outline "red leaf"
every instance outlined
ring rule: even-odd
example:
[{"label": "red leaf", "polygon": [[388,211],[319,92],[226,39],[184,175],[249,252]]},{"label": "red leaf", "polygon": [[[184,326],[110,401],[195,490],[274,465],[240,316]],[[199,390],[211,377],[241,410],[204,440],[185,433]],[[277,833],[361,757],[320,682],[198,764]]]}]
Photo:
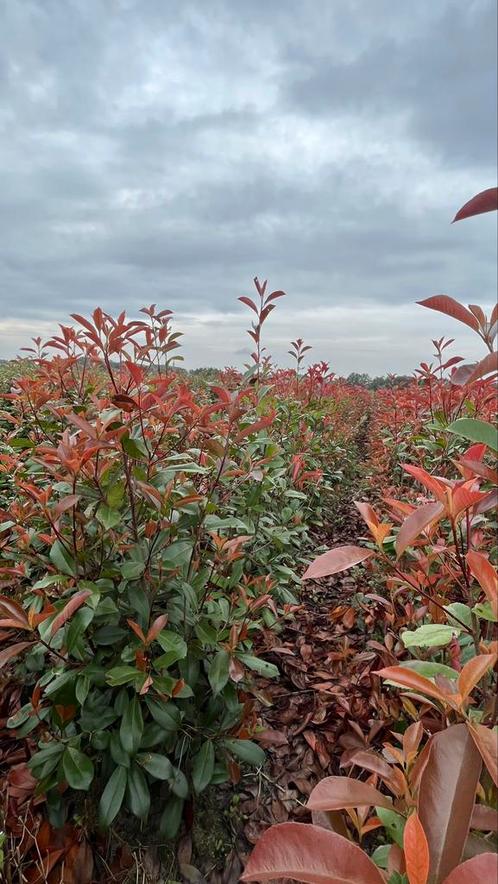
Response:
[{"label": "red leaf", "polygon": [[473,216],[491,211],[498,211],[498,188],[495,187],[484,190],[475,196],[465,204],[457,213],[454,218],[452,223]]},{"label": "red leaf", "polygon": [[25,649],[33,644],[32,642],[19,642],[1,651],[0,652],[0,669],[11,659],[19,654]]},{"label": "red leaf", "polygon": [[127,621],[128,625],[143,644],[146,644],[146,639],[144,634],[141,628],[137,623],[132,620],[128,618]]},{"label": "red leaf", "polygon": [[472,573],[477,580],[484,591],[493,611],[494,616],[498,618],[498,574],[496,570],[486,557],[481,553],[474,551],[469,551],[466,556],[466,560]]},{"label": "red leaf", "polygon": [[281,297],[286,296],[285,292],[281,290],[277,290],[273,292],[266,298],[265,303],[266,304]]},{"label": "red leaf", "polygon": [[319,811],[329,811],[366,806],[378,806],[392,810],[392,801],[374,787],[359,780],[347,777],[340,777],[332,776],[321,780],[311,793],[307,805],[309,809]]},{"label": "red leaf", "polygon": [[410,884],[426,884],[428,878],[430,858],[429,857],[429,847],[425,833],[417,813],[413,813],[408,819],[405,825],[403,837],[403,847],[405,856],[406,870]]},{"label": "red leaf", "polygon": [[422,306],[435,310],[456,319],[477,331],[479,327],[477,319],[469,310],[454,299],[446,295],[437,295],[416,303]]},{"label": "red leaf", "polygon": [[473,810],[471,820],[471,828],[477,829],[481,831],[498,831],[498,811],[494,808],[481,804],[475,804]]},{"label": "red leaf", "polygon": [[29,622],[26,614],[23,608],[15,601],[4,595],[0,595],[0,612],[3,610],[13,619],[23,624],[25,628],[29,628]]},{"label": "red leaf", "polygon": [[362,850],[344,837],[320,827],[299,823],[283,823],[266,830],[255,847],[240,881],[254,880],[260,882],[282,878],[290,878],[312,884],[383,884],[384,879],[378,869]]},{"label": "red leaf", "polygon": [[86,600],[93,593],[89,590],[83,590],[83,591],[76,593],[67,603],[51,624],[51,630],[50,634],[52,638],[55,634],[79,608],[83,605]]},{"label": "red leaf", "polygon": [[470,374],[467,378],[466,383],[470,383],[488,374],[498,372],[498,353],[494,352],[490,353],[474,366]]},{"label": "red leaf", "polygon": [[409,464],[404,464],[403,468],[419,482],[434,494],[440,502],[445,503],[446,500],[445,485],[422,468]]},{"label": "red leaf", "polygon": [[68,495],[60,500],[55,507],[55,513],[59,516],[64,512],[69,509],[75,507],[80,498],[80,495],[73,494],[75,495]]},{"label": "red leaf", "polygon": [[497,658],[497,654],[491,654],[487,655],[479,655],[469,660],[465,665],[459,675],[458,680],[458,689],[461,695],[463,701],[466,699],[481,679],[496,662]]},{"label": "red leaf", "polygon": [[379,775],[395,795],[400,795],[403,790],[399,788],[401,784],[397,775],[401,774],[401,781],[403,780],[403,776],[400,771],[392,767],[380,756],[376,753],[368,750],[360,750],[352,755],[347,762],[368,771]]},{"label": "red leaf", "polygon": [[457,867],[451,873],[442,884],[484,884],[484,882],[491,884],[496,881],[497,859],[496,853],[483,853],[468,860]]},{"label": "red leaf", "polygon": [[445,508],[443,504],[439,502],[431,502],[422,506],[409,515],[402,524],[396,539],[395,545],[398,559],[403,553],[407,547],[411,546],[413,542],[419,535],[423,531],[432,523],[438,519],[443,515]]},{"label": "red leaf", "polygon": [[235,439],[236,444],[249,435],[254,434],[267,427],[273,422],[275,416],[275,412],[272,413],[250,425],[246,427],[238,433]]},{"label": "red leaf", "polygon": [[429,679],[415,672],[399,666],[393,666],[384,668],[375,672],[378,675],[410,690],[430,696],[435,698],[442,702],[448,702],[449,698]]},{"label": "red leaf", "polygon": [[330,550],[316,558],[308,568],[303,576],[303,579],[316,579],[322,577],[331,575],[345,570],[365,560],[373,555],[374,551],[362,547],[351,545],[347,545]]},{"label": "red leaf", "polygon": [[498,788],[498,732],[482,725],[478,724],[469,724],[469,730],[472,738],[494,783]]},{"label": "red leaf", "polygon": [[91,438],[96,439],[97,435],[95,427],[93,426],[81,416],[75,413],[71,413],[66,416],[66,418],[68,421],[78,427],[80,430]]},{"label": "red leaf", "polygon": [[467,509],[469,509],[479,503],[487,495],[483,492],[477,491],[473,491],[466,485],[461,485],[453,490],[451,494],[451,499],[450,512],[455,517]]},{"label": "red leaf", "polygon": [[418,813],[429,843],[430,861],[430,882],[442,882],[460,861],[468,834],[482,762],[465,724],[457,724],[433,735],[429,757],[421,778],[418,799]]},{"label": "red leaf", "polygon": [[164,614],[157,617],[149,629],[146,638],[146,643],[149,644],[156,639],[158,635],[161,631],[166,625],[168,620],[168,615]]},{"label": "red leaf", "polygon": [[256,306],[254,302],[250,298],[245,296],[242,296],[237,299],[252,309],[258,315],[258,311]]},{"label": "red leaf", "polygon": [[379,520],[375,511],[371,505],[367,502],[363,502],[355,501],[355,505],[368,527],[371,528],[371,526],[377,527],[379,524]]},{"label": "red leaf", "polygon": [[471,364],[465,364],[461,366],[452,373],[450,377],[450,382],[454,385],[461,386],[465,386],[469,381],[469,379],[472,375],[476,367],[475,363]]}]

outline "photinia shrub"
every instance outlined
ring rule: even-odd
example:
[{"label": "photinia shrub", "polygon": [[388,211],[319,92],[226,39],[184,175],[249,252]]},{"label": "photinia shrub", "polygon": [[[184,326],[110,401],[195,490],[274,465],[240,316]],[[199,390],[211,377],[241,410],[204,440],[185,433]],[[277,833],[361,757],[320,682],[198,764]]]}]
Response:
[{"label": "photinia shrub", "polygon": [[[91,321],[77,315],[78,328],[68,327],[37,350],[31,375],[18,379],[2,416],[10,428],[0,463],[16,494],[0,520],[2,594],[0,598],[1,665],[16,661],[30,698],[7,724],[19,737],[34,736],[39,744],[29,763],[41,793],[46,794],[52,821],[63,823],[74,792],[99,795],[99,824],[109,826],[123,806],[143,821],[160,794],[163,833],[172,838],[180,825],[184,802],[210,785],[238,777],[239,763],[262,765],[265,754],[251,738],[254,729],[251,705],[239,695],[254,670],[271,679],[278,669],[251,653],[255,633],[278,618],[277,589],[289,605],[294,596],[284,589],[290,578],[282,565],[281,583],[270,575],[265,557],[251,556],[260,535],[251,498],[255,484],[265,498],[286,471],[267,431],[275,414],[244,384],[233,394],[216,385],[196,395],[171,370],[171,354],[179,344],[170,327],[170,311],[155,312],[154,306],[145,310],[148,321],[127,321],[123,313],[117,320],[96,309]],[[289,477],[280,490],[293,492]]]}]

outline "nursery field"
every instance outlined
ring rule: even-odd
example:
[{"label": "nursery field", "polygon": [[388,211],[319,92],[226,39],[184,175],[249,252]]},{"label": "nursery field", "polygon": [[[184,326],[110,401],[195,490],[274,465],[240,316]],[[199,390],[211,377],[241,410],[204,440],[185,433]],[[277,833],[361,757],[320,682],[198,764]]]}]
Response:
[{"label": "nursery field", "polygon": [[[49,342],[36,339],[23,359],[0,366],[0,879],[10,884],[91,884],[95,882],[212,882],[216,884],[283,879],[364,884],[454,884],[496,878],[498,813],[497,666],[498,654],[496,356],[497,313],[462,305],[447,295],[428,297],[419,308],[433,310],[435,338],[411,379],[393,377],[376,390],[344,381],[299,338],[289,344],[294,368],[278,369],[265,348],[274,310],[286,310],[285,293],[255,279],[254,293],[239,299],[247,308],[253,357],[247,369],[187,373],[177,368],[182,342],[170,310],[143,307],[138,321],[96,310],[90,316],[74,315]],[[458,322],[472,328],[482,341],[482,361],[468,366],[458,347]],[[459,217],[497,208],[494,189],[476,197]],[[438,337],[440,313],[455,319],[456,342]]]}]

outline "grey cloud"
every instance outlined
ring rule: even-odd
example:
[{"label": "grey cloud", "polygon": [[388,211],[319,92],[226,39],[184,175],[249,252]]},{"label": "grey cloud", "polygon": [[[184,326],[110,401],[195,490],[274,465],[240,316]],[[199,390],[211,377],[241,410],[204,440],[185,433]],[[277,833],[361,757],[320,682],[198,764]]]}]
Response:
[{"label": "grey cloud", "polygon": [[[273,286],[286,289],[294,310],[370,302],[382,310],[443,290],[463,299],[493,301],[496,260],[493,219],[489,216],[450,228],[452,212],[474,192],[492,184],[493,165],[490,148],[494,123],[491,81],[496,59],[490,46],[494,13],[492,0],[478,0],[464,7],[449,1],[409,5],[351,0],[338,4],[325,0],[220,0],[165,3],[161,0],[26,0],[0,4],[0,27],[5,38],[0,55],[0,161],[6,173],[0,200],[0,271],[2,315],[24,323],[65,320],[69,312],[91,310],[98,302],[108,311],[135,310],[151,300],[187,313],[232,309],[237,295],[250,292],[253,275],[268,276]],[[0,357],[11,344],[0,337]]]},{"label": "grey cloud", "polygon": [[400,34],[384,36],[355,55],[337,60],[327,47],[321,47],[317,53],[298,53],[297,60],[293,58],[294,45],[288,53],[288,70],[291,81],[285,90],[291,105],[307,113],[323,115],[352,113],[374,118],[380,117],[388,132],[390,119],[396,114],[406,118],[408,130],[430,150],[440,151],[445,161],[473,166],[485,165],[492,170],[496,168],[496,53],[497,15],[496,4],[487,0],[479,0],[470,4],[452,3],[431,4],[440,13],[434,20],[425,3],[427,14],[422,30],[413,5],[399,4],[404,11],[405,27]]}]

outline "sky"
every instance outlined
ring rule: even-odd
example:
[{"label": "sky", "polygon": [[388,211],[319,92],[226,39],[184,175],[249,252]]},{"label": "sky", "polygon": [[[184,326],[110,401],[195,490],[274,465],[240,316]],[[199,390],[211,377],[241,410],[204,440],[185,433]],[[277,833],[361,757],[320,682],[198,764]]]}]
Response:
[{"label": "sky", "polygon": [[136,317],[139,307],[154,302],[175,312],[175,329],[183,331],[185,367],[241,365],[248,359],[247,310],[236,298],[252,294],[252,277],[268,278],[270,288],[287,291],[265,326],[265,345],[279,364],[288,364],[289,341],[300,335],[312,346],[311,360],[326,359],[338,374],[409,372],[432,353],[431,339],[445,334],[457,337],[453,352],[473,359],[485,354],[470,330],[414,303],[443,292],[467,303],[492,304],[496,298],[496,215],[490,214],[451,225],[456,210],[477,192],[496,184],[496,72],[496,0],[228,0],[0,0],[0,336],[0,358],[10,358],[36,334],[47,337],[74,312],[89,314],[95,306]]}]

